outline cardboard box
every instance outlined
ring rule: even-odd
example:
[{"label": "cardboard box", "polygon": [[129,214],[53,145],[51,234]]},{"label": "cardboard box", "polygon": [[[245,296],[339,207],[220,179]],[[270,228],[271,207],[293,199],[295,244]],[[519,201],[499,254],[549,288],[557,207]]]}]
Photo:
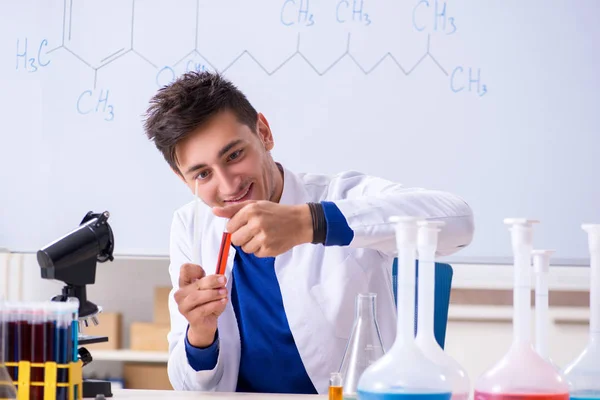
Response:
[{"label": "cardboard box", "polygon": [[170,316],[169,312],[168,303],[169,294],[172,288],[170,287],[156,287],[154,291],[154,303],[153,322],[160,324],[170,324]]},{"label": "cardboard box", "polygon": [[162,363],[135,363],[125,362],[123,368],[124,387],[127,389],[165,390],[173,390],[168,377],[167,368],[166,364]]},{"label": "cardboard box", "polygon": [[170,330],[170,324],[161,324],[141,322],[133,322],[130,326],[130,350],[149,351],[168,351],[168,346],[167,335]]},{"label": "cardboard box", "polygon": [[97,343],[86,345],[91,351],[98,350],[116,350],[122,348],[122,317],[121,313],[116,313],[102,312],[96,316],[99,322],[99,323],[96,327],[90,320],[87,328],[82,323],[82,332],[84,335],[97,336],[107,336],[109,340],[108,342]]}]

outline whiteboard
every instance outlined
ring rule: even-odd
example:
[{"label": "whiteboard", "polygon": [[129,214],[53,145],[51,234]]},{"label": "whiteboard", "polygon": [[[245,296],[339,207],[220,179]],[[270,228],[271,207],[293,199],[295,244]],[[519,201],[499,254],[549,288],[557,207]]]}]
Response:
[{"label": "whiteboard", "polygon": [[2,110],[0,224],[0,247],[30,253],[76,227],[87,211],[109,211],[116,240],[115,254],[167,256],[172,213],[193,198],[144,134],[141,123],[150,97],[162,86],[189,69],[219,70],[243,90],[257,109],[266,115],[275,136],[274,158],[294,171],[329,173],[355,169],[413,186],[452,191],[464,198],[474,210],[477,230],[472,244],[450,259],[466,262],[497,262],[511,258],[509,235],[502,219],[517,216],[540,219],[534,235],[534,247],[556,249],[555,262],[580,263],[587,259],[587,238],[580,224],[600,221],[600,112],[600,25],[596,23],[597,1],[547,1],[339,0],[200,1],[98,0],[0,1],[0,106]]}]

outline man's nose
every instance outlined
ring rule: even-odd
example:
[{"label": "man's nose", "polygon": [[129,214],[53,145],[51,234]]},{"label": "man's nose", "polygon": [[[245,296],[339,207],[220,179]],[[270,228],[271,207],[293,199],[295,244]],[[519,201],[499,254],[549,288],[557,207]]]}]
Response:
[{"label": "man's nose", "polygon": [[237,194],[238,190],[240,189],[240,185],[241,179],[237,176],[229,174],[225,171],[221,171],[219,174],[219,191],[222,197],[226,199]]}]

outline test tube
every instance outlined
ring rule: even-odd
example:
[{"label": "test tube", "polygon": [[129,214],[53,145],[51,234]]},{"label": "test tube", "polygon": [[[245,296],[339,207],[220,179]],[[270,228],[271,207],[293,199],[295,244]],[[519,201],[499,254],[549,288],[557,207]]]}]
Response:
[{"label": "test tube", "polygon": [[17,394],[11,377],[9,374],[5,363],[7,335],[7,325],[8,313],[7,304],[0,300],[0,399],[16,399]]},{"label": "test tube", "polygon": [[71,297],[67,302],[70,306],[71,332],[71,355],[70,360],[74,362],[78,361],[78,345],[79,325],[78,318],[79,302],[77,298]]},{"label": "test tube", "polygon": [[331,373],[329,383],[329,393],[328,400],[343,400],[343,381],[341,373],[335,372],[336,373]]},{"label": "test tube", "polygon": [[[54,305],[56,312],[55,338],[56,363],[63,365],[69,363],[71,336],[71,327],[72,323],[68,305],[66,303],[58,302]],[[68,383],[68,371],[64,368],[59,368],[57,372],[57,381],[61,383]],[[67,400],[68,394],[68,388],[64,387],[57,387],[56,392],[56,400]]]},{"label": "test tube", "polygon": [[231,233],[227,232],[228,231],[224,229],[221,242],[215,274],[224,275],[225,273],[228,256],[231,243]]},{"label": "test tube", "polygon": [[[44,309],[43,303],[36,303],[30,307],[30,326],[29,324],[31,347],[31,363],[42,364],[47,361],[46,340],[45,324],[47,316]],[[31,382],[44,383],[44,367],[31,366]],[[30,391],[30,400],[43,400],[44,396],[44,386],[31,386]]]},{"label": "test tube", "polygon": [[20,326],[20,360],[32,362],[32,333],[31,329],[33,316],[33,311],[35,307],[33,303],[25,303],[21,308],[20,318],[19,322]]},{"label": "test tube", "polygon": [[[6,306],[6,337],[5,358],[7,362],[18,362],[20,357],[19,346],[19,327],[18,323],[19,309],[17,303],[8,303]],[[6,367],[13,382],[17,381],[18,377],[18,367]]]}]

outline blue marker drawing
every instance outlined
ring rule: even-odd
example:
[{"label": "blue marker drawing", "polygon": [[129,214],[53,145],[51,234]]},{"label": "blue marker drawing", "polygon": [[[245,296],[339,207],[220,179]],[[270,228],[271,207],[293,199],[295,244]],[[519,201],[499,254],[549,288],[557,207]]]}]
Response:
[{"label": "blue marker drawing", "polygon": [[345,19],[341,19],[340,16],[340,7],[343,6],[347,9],[350,6],[348,1],[346,0],[341,0],[338,4],[336,10],[336,19],[338,23],[345,23],[346,21]]},{"label": "blue marker drawing", "polygon": [[281,23],[285,26],[290,26],[294,24],[294,22],[289,22],[288,23],[289,19],[284,19],[284,15],[286,11],[287,6],[290,5],[295,5],[295,0],[286,0],[283,5],[281,11],[280,17]]},{"label": "blue marker drawing", "polygon": [[417,24],[417,11],[418,11],[420,7],[424,6],[428,8],[429,8],[429,4],[427,0],[420,0],[414,8],[413,10],[412,17],[413,26],[416,30],[420,32],[424,30],[427,26],[421,26]]},{"label": "blue marker drawing", "polygon": [[192,59],[191,59],[187,61],[186,66],[185,72],[195,71],[200,72],[207,71],[207,69],[205,65],[200,63],[201,62],[196,62]]},{"label": "blue marker drawing", "polygon": [[[372,23],[368,13],[364,9],[364,0],[352,0],[352,22],[358,22],[363,23],[368,26]],[[342,0],[337,4],[336,11],[336,19],[338,23],[345,23],[348,19],[342,17],[350,11],[350,2],[347,0]]]},{"label": "blue marker drawing", "polygon": [[[481,97],[487,93],[487,86],[481,83],[481,72],[480,68],[477,68],[476,73],[477,71],[476,78],[473,77],[473,68],[469,68],[468,81],[468,92],[472,92],[474,84],[476,84],[476,93]],[[451,75],[450,82],[451,90],[456,93],[463,91],[466,87],[466,83],[459,84],[455,84],[457,79],[463,79],[464,68],[458,65],[453,71]]]},{"label": "blue marker drawing", "polygon": [[428,24],[419,24],[422,20],[420,16],[422,11],[433,12],[433,31],[438,32],[444,32],[448,35],[454,34],[457,30],[457,28],[454,17],[448,15],[447,10],[447,4],[445,0],[443,0],[441,6],[439,0],[433,0],[434,2],[433,10],[430,9],[430,3],[426,0],[420,0],[413,9],[412,16],[412,23],[415,30],[421,32],[428,28]]},{"label": "blue marker drawing", "polygon": [[[298,0],[299,4],[298,5],[297,0],[285,0],[281,9],[280,18],[281,23],[285,26],[291,26],[297,24],[303,24],[306,26],[311,26],[315,24],[314,14],[310,13],[310,0]],[[297,22],[295,17],[297,11]]]},{"label": "blue marker drawing", "polygon": [[[175,72],[172,67],[166,66],[159,70],[159,71],[156,76],[156,83],[159,88],[165,86],[170,83],[174,81],[176,76]],[[164,83],[160,83],[166,79],[168,80]]]},{"label": "blue marker drawing", "polygon": [[89,96],[91,99],[91,97],[93,93],[91,90],[87,90],[80,94],[76,104],[78,113],[85,115],[93,111],[93,107],[87,110],[87,111],[82,108],[82,103],[84,96]]},{"label": "blue marker drawing", "polygon": [[21,50],[22,43],[18,38],[16,45],[16,69],[19,70],[20,66],[20,61],[23,61],[23,68],[29,72],[33,73],[38,71],[40,67],[45,67],[49,65],[51,61],[43,62],[42,59],[42,53],[45,57],[44,47],[45,49],[48,45],[48,41],[45,39],[42,40],[37,50],[37,58],[35,57],[28,58],[28,39],[27,36],[24,40],[23,50]]},{"label": "blue marker drawing", "polygon": [[109,104],[109,89],[105,92],[101,88],[95,106],[93,97],[94,93],[92,90],[86,90],[79,95],[76,105],[78,113],[84,115],[94,112],[95,113],[104,114],[104,121],[113,121],[115,116],[113,104]]},{"label": "blue marker drawing", "polygon": [[439,1],[435,0],[435,7],[434,16],[435,14],[434,23],[434,30],[438,32],[438,19],[441,17],[443,21],[443,26],[442,31],[446,31],[446,4],[445,0],[443,3],[442,10],[443,11],[439,12]]}]

